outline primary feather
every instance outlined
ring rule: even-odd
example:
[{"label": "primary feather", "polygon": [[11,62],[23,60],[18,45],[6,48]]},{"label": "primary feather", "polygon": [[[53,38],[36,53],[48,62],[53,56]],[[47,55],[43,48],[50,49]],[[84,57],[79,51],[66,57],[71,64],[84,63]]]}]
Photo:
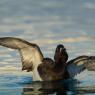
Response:
[{"label": "primary feather", "polygon": [[80,73],[84,70],[86,69],[90,71],[95,71],[95,56],[80,56],[72,60],[70,60],[67,64],[67,69],[69,73],[70,77],[73,77],[79,73]]}]

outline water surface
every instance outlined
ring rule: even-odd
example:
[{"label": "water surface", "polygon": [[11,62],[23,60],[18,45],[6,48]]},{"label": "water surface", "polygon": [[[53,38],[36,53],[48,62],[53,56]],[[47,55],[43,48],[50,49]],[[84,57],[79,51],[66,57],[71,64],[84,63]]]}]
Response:
[{"label": "water surface", "polygon": [[[67,49],[67,51],[69,55],[69,60],[78,56],[83,55],[95,55],[95,0],[1,0],[0,3],[0,37],[10,36],[15,37],[19,37],[26,40],[39,45],[45,57],[49,57],[53,58],[54,52],[56,47],[59,43],[64,44],[64,45]],[[33,82],[32,80],[32,76],[31,72],[27,73],[28,72],[22,72],[21,69],[21,63],[20,56],[18,52],[8,48],[0,47],[0,95],[40,95],[38,94],[45,95],[95,95],[95,73],[91,72],[85,71],[77,76],[72,81],[72,79],[65,81],[58,82],[52,83],[44,82],[46,83],[37,82]]]}]

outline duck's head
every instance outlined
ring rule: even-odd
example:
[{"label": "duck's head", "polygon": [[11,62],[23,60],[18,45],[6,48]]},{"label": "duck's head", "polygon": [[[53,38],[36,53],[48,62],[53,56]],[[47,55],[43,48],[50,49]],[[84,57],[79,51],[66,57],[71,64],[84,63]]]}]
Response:
[{"label": "duck's head", "polygon": [[56,48],[55,52],[54,59],[56,63],[61,63],[59,62],[63,63],[66,63],[68,59],[68,55],[66,51],[66,48],[61,44],[59,44]]}]

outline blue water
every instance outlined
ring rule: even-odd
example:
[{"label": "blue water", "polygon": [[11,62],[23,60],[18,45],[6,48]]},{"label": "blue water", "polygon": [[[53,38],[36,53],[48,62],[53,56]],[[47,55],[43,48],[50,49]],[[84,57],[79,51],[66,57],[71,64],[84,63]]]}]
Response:
[{"label": "blue water", "polygon": [[94,95],[95,93],[95,87],[94,85],[90,85],[88,86],[84,85],[80,86],[80,84],[82,84],[81,82],[75,79],[61,80],[63,81],[53,82],[33,82],[31,77],[11,75],[2,75],[4,76],[0,76],[0,81],[2,80],[2,82],[0,82],[0,91],[0,95]]},{"label": "blue water", "polygon": [[[76,57],[80,55],[95,55],[95,0],[1,0],[0,3],[0,37],[10,36],[14,37],[18,37],[39,45],[45,57],[49,57],[53,58],[55,48],[59,43],[63,44],[66,48],[69,55],[69,60]],[[32,81],[32,75],[30,71],[29,73],[21,71],[21,61],[20,56],[18,52],[7,48],[1,47],[0,48],[0,95],[37,95],[41,93],[43,95],[95,95],[95,72],[91,72],[85,71],[80,74],[73,80],[62,81],[61,83],[42,83],[38,82],[36,83]]]}]

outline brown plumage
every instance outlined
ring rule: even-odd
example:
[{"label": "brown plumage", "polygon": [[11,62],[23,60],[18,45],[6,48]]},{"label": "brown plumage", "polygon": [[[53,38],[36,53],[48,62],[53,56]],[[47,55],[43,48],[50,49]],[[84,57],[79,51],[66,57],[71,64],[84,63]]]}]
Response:
[{"label": "brown plumage", "polygon": [[28,72],[31,71],[33,72],[33,80],[36,81],[48,81],[64,79],[71,78],[75,76],[77,74],[81,72],[86,69],[90,70],[91,71],[95,71],[95,56],[80,56],[76,58],[69,61],[68,60],[68,55],[65,47],[61,44],[58,45],[55,51],[54,58],[54,60],[53,60],[50,58],[44,58],[44,57],[38,45],[34,44],[18,38],[8,37],[2,37],[4,38],[0,38],[0,45],[4,46],[9,48],[16,49],[20,52],[22,64],[22,70],[27,70]]}]

